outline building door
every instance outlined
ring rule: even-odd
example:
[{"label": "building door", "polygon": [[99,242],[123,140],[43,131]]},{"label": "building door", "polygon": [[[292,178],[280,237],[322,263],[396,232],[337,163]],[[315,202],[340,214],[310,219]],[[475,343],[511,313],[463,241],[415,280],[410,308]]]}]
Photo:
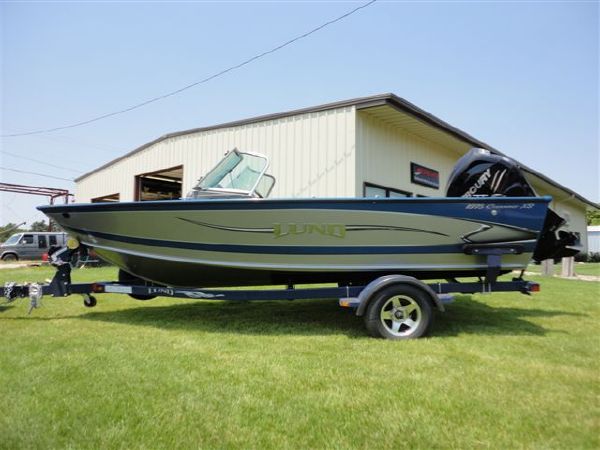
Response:
[{"label": "building door", "polygon": [[178,199],[182,197],[183,166],[177,166],[150,173],[142,174],[135,177],[135,201],[141,201],[166,200]]}]

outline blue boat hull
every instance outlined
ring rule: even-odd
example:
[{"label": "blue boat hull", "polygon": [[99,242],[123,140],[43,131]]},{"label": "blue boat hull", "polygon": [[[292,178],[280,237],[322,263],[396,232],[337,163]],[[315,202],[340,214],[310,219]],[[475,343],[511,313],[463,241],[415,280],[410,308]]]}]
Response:
[{"label": "blue boat hull", "polygon": [[331,282],[350,283],[364,282],[384,274],[401,273],[424,279],[484,275],[487,264],[484,256],[469,254],[465,249],[468,245],[500,244],[513,246],[519,252],[503,257],[501,271],[526,268],[535,249],[548,211],[549,197],[526,197],[522,198],[490,197],[484,198],[318,199],[212,199],[151,202],[57,205],[38,208],[83,244],[93,249],[101,257],[133,275],[160,285],[203,287]]}]

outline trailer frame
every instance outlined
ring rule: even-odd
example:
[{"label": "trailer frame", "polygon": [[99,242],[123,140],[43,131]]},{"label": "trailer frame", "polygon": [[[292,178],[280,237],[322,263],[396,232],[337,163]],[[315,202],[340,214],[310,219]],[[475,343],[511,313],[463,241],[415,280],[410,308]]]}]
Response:
[{"label": "trailer frame", "polygon": [[453,301],[449,294],[464,294],[502,292],[519,292],[526,294],[539,291],[540,287],[538,283],[525,280],[521,276],[510,281],[499,281],[501,254],[514,253],[513,247],[482,247],[469,250],[487,256],[487,277],[474,282],[461,282],[451,279],[441,282],[426,283],[416,278],[400,274],[385,275],[377,278],[365,285],[339,285],[335,287],[297,287],[292,285],[285,288],[255,289],[211,289],[161,286],[150,284],[143,285],[111,281],[101,281],[89,283],[73,283],[71,279],[72,257],[79,249],[66,247],[50,253],[51,264],[56,267],[56,272],[50,283],[34,283],[18,284],[9,282],[0,287],[0,297],[5,297],[8,303],[27,296],[30,300],[29,313],[41,305],[40,301],[43,296],[66,297],[75,294],[82,295],[84,306],[93,308],[97,302],[95,294],[126,294],[132,296],[158,296],[196,300],[247,301],[284,300],[339,299],[339,306],[354,309],[357,316],[364,316],[368,329],[373,327],[373,317],[381,316],[380,322],[384,324],[390,319],[384,318],[383,314],[393,310],[399,320],[409,320],[408,304],[394,306],[386,311],[373,309],[381,293],[391,289],[394,298],[416,299],[418,312],[429,316],[419,332],[405,335],[385,335],[386,330],[370,330],[375,336],[396,339],[419,337],[428,330],[432,320],[431,314],[426,311],[434,307],[442,313],[445,309],[444,304]]}]

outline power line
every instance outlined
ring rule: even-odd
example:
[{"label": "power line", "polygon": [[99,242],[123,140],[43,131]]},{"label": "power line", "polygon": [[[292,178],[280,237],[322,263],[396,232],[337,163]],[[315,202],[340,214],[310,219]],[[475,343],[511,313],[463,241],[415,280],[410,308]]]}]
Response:
[{"label": "power line", "polygon": [[75,180],[59,177],[57,177],[40,173],[35,172],[25,171],[11,168],[1,167],[0,165],[0,170],[5,170],[20,173],[34,175],[60,180],[68,181],[72,182]]},{"label": "power line", "polygon": [[5,151],[0,151],[0,153],[8,155],[13,157],[22,159],[43,164],[47,166],[52,167],[59,169],[71,171],[80,174],[83,172],[80,170],[74,169],[62,166],[52,164],[45,161],[40,160],[23,156],[9,152]]},{"label": "power line", "polygon": [[39,139],[52,141],[61,143],[65,143],[72,146],[82,147],[88,147],[93,148],[114,156],[116,151],[118,153],[122,153],[125,151],[111,146],[105,146],[91,143],[65,136],[61,135],[48,136],[42,135],[28,135],[28,137]]},{"label": "power line", "polygon": [[287,41],[271,49],[250,58],[236,65],[232,66],[203,79],[162,95],[150,99],[126,108],[109,113],[86,120],[62,126],[25,132],[0,135],[0,137],[12,137],[32,135],[52,132],[60,130],[73,128],[89,124],[107,118],[125,113],[178,94],[193,87],[200,85],[247,65],[257,60],[284,48],[319,31],[328,26],[340,21],[365,8],[376,2],[378,0],[371,0],[366,3],[336,18],[324,23],[313,29],[305,33]]}]

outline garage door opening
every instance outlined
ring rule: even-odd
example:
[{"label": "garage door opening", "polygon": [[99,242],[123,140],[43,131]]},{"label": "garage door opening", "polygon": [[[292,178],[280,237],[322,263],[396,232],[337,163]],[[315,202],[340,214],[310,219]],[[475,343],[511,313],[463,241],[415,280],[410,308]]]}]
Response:
[{"label": "garage door opening", "polygon": [[111,202],[119,202],[120,200],[120,195],[121,194],[117,193],[116,194],[112,194],[94,198],[90,199],[92,203]]},{"label": "garage door opening", "polygon": [[135,201],[141,201],[168,200],[182,198],[183,165],[171,168],[165,169],[155,172],[138,175],[135,179]]}]

